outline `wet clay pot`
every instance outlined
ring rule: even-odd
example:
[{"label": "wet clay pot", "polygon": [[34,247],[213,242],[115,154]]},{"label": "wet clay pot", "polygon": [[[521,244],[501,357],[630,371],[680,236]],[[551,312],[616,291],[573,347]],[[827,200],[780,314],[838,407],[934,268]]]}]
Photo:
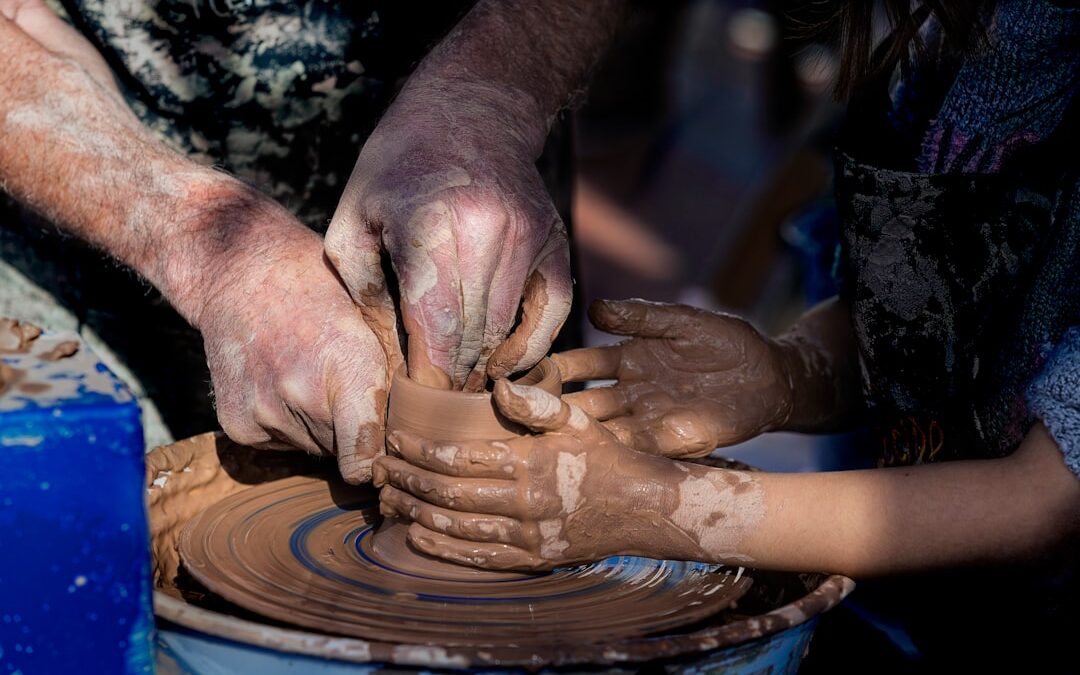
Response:
[{"label": "wet clay pot", "polygon": [[[428,439],[443,441],[502,440],[525,434],[526,430],[499,414],[489,392],[470,393],[428,387],[409,378],[403,365],[395,374],[390,392],[387,419],[387,433],[397,430],[412,432]],[[531,370],[512,380],[516,383],[536,386],[555,396],[561,395],[561,376],[554,362],[546,358]]]},{"label": "wet clay pot", "polygon": [[[489,392],[471,393],[430,387],[409,379],[403,365],[395,374],[390,391],[387,418],[387,432],[408,431],[428,439],[440,441],[504,440],[527,434],[526,429],[508,420],[499,413]],[[481,570],[459,565],[426,555],[409,545],[406,539],[408,524],[388,517],[372,537],[373,550],[384,560],[393,563],[395,567],[420,575],[438,574],[442,578],[469,580],[483,578],[492,580],[518,578],[525,575],[518,573]],[[513,379],[518,384],[536,386],[555,396],[561,395],[561,374],[553,361],[546,358],[531,370]]]}]

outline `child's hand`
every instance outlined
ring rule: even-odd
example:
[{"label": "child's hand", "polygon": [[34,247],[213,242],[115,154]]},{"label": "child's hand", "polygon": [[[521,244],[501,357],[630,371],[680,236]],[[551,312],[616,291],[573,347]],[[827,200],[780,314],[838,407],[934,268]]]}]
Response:
[{"label": "child's hand", "polygon": [[[380,503],[383,516],[412,519],[408,540],[423,552],[465,564],[498,569],[544,570],[567,564],[601,559],[618,553],[694,560],[704,555],[693,530],[679,528],[692,520],[679,515],[698,511],[681,505],[680,484],[689,471],[666,459],[631,451],[582,411],[536,388],[514,385],[502,379],[496,382],[494,397],[503,415],[540,433],[505,441],[440,442],[397,431],[389,436],[390,456],[377,458],[374,467],[374,484],[381,487]],[[716,527],[722,527],[725,513],[715,514]]]},{"label": "child's hand", "polygon": [[784,348],[740,318],[684,306],[632,300],[594,302],[589,313],[592,323],[603,331],[632,338],[614,346],[574,350],[553,356],[566,381],[616,379],[618,384],[567,395],[566,399],[601,421],[621,442],[636,450],[679,458],[705,456],[718,446],[734,444],[785,424],[791,412],[793,399]]}]

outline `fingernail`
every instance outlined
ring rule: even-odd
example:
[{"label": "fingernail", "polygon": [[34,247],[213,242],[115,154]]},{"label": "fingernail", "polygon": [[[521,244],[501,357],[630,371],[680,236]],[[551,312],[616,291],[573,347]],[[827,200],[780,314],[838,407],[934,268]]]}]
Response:
[{"label": "fingernail", "polygon": [[372,467],[372,483],[375,487],[380,488],[387,484],[388,475],[385,469],[381,464],[377,458]]},{"label": "fingernail", "polygon": [[504,379],[506,387],[511,394],[523,399],[527,399],[530,395],[531,390],[529,386],[516,384]]},{"label": "fingernail", "polygon": [[408,535],[408,540],[415,546],[427,552],[434,548],[433,542],[427,537],[415,535],[411,531]]},{"label": "fingernail", "polygon": [[390,433],[387,437],[387,441],[391,448],[396,452],[400,454],[400,433],[395,430]]},{"label": "fingernail", "polygon": [[626,306],[624,301],[605,299],[600,301],[603,306],[607,311],[622,315],[626,310]]},{"label": "fingernail", "polygon": [[399,512],[392,506],[384,502],[380,501],[379,508],[380,513],[383,517],[388,518],[399,518],[400,516]]}]

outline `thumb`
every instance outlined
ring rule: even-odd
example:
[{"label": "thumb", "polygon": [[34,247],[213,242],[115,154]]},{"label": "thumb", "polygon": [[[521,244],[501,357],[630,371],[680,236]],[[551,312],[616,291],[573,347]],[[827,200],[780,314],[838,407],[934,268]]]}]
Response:
[{"label": "thumb", "polygon": [[606,433],[599,423],[578,407],[544,391],[540,388],[514,384],[506,380],[497,380],[494,386],[494,398],[500,412],[508,419],[539,433],[549,432],[579,435],[596,433],[601,434]]},{"label": "thumb", "polygon": [[336,366],[328,377],[327,393],[332,414],[333,448],[342,477],[350,484],[369,483],[374,459],[385,452],[385,422],[389,385],[386,364],[374,337],[368,334],[364,340],[350,345],[350,358],[338,360]]},{"label": "thumb", "polygon": [[[569,314],[573,293],[573,285],[570,273],[569,247],[565,229],[557,217],[552,226],[552,232],[543,250],[539,253],[537,265],[528,277],[521,295],[521,322],[505,340],[495,348],[486,367],[487,375],[494,379],[502,378],[533,366],[547,353]],[[518,298],[516,294],[513,298],[515,305]]]},{"label": "thumb", "polygon": [[397,323],[397,313],[387,287],[382,268],[382,249],[380,228],[359,215],[357,208],[346,203],[352,201],[343,198],[334,215],[324,241],[325,260],[336,272],[356,306],[360,309],[365,321],[375,334],[379,341],[391,369],[395,369],[403,361]]}]

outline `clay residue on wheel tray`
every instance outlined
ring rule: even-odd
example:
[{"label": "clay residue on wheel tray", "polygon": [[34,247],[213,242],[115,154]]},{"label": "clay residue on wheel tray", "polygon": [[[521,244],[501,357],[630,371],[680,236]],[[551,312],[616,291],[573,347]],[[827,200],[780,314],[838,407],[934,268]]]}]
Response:
[{"label": "clay residue on wheel tray", "polygon": [[72,356],[79,350],[79,342],[72,340],[68,340],[57,344],[49,350],[39,355],[38,358],[47,361],[55,361]]},{"label": "clay residue on wheel tray", "polygon": [[21,371],[13,368],[4,363],[0,362],[0,394],[3,394],[8,388],[12,386],[20,379]]},{"label": "clay residue on wheel tray", "polygon": [[0,353],[26,353],[30,345],[42,332],[40,328],[30,323],[8,318],[0,318]]},{"label": "clay residue on wheel tray", "polygon": [[201,511],[228,496],[262,483],[319,470],[320,460],[303,452],[261,451],[236,444],[222,434],[207,433],[166,446],[160,447],[147,454],[145,480],[154,562],[154,586],[179,598],[174,582],[179,566],[178,544],[182,528]]},{"label": "clay residue on wheel tray", "polygon": [[243,608],[282,621],[328,633],[396,643],[454,646],[490,646],[511,651],[540,645],[585,644],[663,632],[702,620],[730,606],[750,586],[748,574],[738,579],[734,569],[714,565],[621,558],[510,579],[484,578],[466,579],[430,574],[399,568],[370,545],[372,527],[378,522],[376,493],[371,489],[313,477],[294,477],[247,489],[221,500],[195,517],[183,531],[179,548],[185,568],[208,589]]}]

